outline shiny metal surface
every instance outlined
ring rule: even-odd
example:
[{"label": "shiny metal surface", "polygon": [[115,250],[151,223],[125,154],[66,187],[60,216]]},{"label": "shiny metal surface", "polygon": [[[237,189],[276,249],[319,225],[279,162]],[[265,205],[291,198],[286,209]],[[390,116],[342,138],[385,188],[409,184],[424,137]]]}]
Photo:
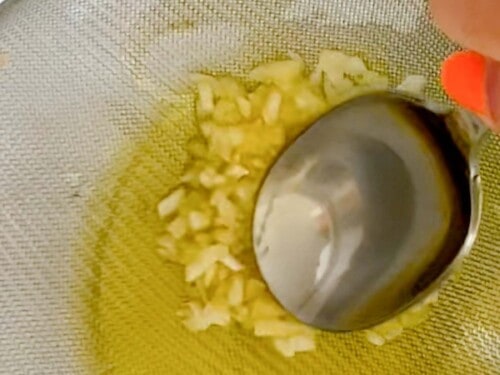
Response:
[{"label": "shiny metal surface", "polygon": [[259,266],[266,281],[279,302],[299,319],[314,326],[335,331],[348,331],[370,327],[391,317],[422,298],[437,286],[471,247],[476,236],[481,206],[481,197],[475,147],[485,132],[479,120],[463,112],[452,112],[431,103],[424,103],[392,93],[377,93],[354,99],[336,108],[317,122],[292,143],[272,167],[261,189],[254,218],[254,242]]}]

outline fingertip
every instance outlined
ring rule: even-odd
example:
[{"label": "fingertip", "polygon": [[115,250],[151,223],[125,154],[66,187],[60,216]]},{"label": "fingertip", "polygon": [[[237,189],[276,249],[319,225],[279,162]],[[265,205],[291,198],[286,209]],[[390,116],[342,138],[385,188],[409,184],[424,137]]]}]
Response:
[{"label": "fingertip", "polygon": [[492,60],[488,60],[486,64],[486,68],[485,89],[487,100],[488,114],[492,124],[492,129],[497,132],[500,132],[500,62]]},{"label": "fingertip", "polygon": [[455,101],[461,106],[475,113],[482,118],[489,127],[494,131],[500,133],[500,63],[489,59],[473,51],[461,51],[451,55],[443,62],[441,74],[441,81],[444,88],[449,97]]}]

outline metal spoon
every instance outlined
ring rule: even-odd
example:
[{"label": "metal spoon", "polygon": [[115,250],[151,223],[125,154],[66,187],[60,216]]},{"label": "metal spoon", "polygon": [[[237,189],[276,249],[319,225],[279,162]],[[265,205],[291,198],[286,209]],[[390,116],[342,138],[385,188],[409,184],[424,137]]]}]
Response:
[{"label": "metal spoon", "polygon": [[310,127],[287,148],[271,168],[259,192],[253,223],[253,240],[259,268],[271,291],[280,303],[300,320],[312,326],[335,331],[349,331],[371,327],[393,316],[424,298],[438,286],[471,248],[477,234],[481,208],[481,191],[478,170],[478,146],[486,131],[480,120],[465,111],[457,111],[395,93],[386,92],[370,94],[353,99],[337,107]]}]

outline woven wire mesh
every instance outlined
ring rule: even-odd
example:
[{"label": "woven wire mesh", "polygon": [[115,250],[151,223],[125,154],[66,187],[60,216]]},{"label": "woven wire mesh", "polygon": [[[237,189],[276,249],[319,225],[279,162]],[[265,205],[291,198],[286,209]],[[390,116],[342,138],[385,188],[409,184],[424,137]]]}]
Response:
[{"label": "woven wire mesh", "polygon": [[317,352],[289,360],[279,357],[272,349],[243,331],[215,329],[195,336],[185,330],[174,315],[184,294],[181,269],[161,262],[155,253],[155,238],[160,228],[154,213],[155,202],[176,182],[185,159],[184,141],[195,131],[187,73],[195,71],[227,72],[240,76],[258,62],[296,51],[312,64],[321,48],[335,48],[364,57],[374,69],[387,73],[394,82],[409,74],[423,74],[430,79],[429,96],[445,101],[437,80],[439,62],[456,47],[432,27],[425,1],[417,0],[227,0],[43,0],[11,0],[0,6],[0,257],[0,374],[65,374],[94,373],[119,374],[333,374],[499,374],[500,278],[497,253],[500,242],[500,142],[493,137],[483,151],[482,173],[486,197],[480,237],[462,272],[445,286],[441,299],[427,322],[380,349],[367,344],[361,334],[320,334]]}]

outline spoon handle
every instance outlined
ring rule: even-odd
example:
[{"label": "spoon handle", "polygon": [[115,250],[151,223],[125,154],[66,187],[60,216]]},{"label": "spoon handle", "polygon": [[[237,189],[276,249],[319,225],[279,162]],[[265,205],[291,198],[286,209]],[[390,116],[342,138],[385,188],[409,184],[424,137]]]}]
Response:
[{"label": "spoon handle", "polygon": [[484,122],[478,117],[465,109],[457,109],[445,115],[445,121],[454,140],[464,154],[469,160],[471,166],[476,171],[479,161],[479,152],[482,145],[488,137],[490,133],[489,129],[485,126]]}]

